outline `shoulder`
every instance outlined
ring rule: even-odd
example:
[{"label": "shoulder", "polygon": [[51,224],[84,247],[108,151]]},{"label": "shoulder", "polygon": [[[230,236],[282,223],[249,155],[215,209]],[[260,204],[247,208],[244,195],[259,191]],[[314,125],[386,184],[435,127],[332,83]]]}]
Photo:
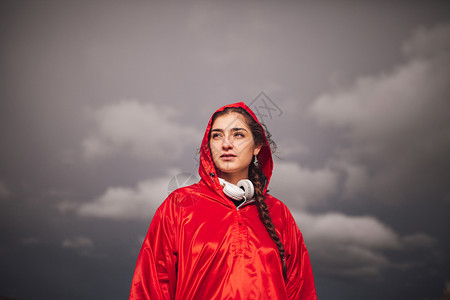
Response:
[{"label": "shoulder", "polygon": [[287,205],[277,198],[269,194],[266,194],[266,200],[265,200],[272,218],[275,223],[277,221],[282,222],[282,226],[293,226],[298,228],[298,227],[292,214],[290,210]]},{"label": "shoulder", "polygon": [[192,205],[196,202],[198,198],[197,196],[200,191],[200,187],[198,183],[179,188],[170,193],[166,199],[161,206],[179,207],[179,208]]},{"label": "shoulder", "polygon": [[286,214],[286,213],[290,214],[289,208],[280,200],[277,198],[269,194],[265,194],[265,200],[269,210],[274,211],[278,211],[281,213]]},{"label": "shoulder", "polygon": [[176,189],[170,193],[157,209],[153,217],[152,223],[158,224],[156,223],[167,222],[170,226],[174,226],[178,221],[183,212],[181,211],[185,207],[192,206],[197,200],[195,196],[198,188],[196,183],[192,185]]},{"label": "shoulder", "polygon": [[184,197],[190,193],[197,191],[199,187],[198,183],[196,183],[191,185],[178,188],[173,191],[169,194],[169,197],[175,197],[173,198],[180,197]]}]

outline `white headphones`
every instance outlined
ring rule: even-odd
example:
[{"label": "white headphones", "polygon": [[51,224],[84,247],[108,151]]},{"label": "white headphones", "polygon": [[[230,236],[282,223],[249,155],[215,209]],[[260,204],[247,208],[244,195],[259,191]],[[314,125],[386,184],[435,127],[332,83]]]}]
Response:
[{"label": "white headphones", "polygon": [[253,184],[250,180],[246,179],[241,179],[243,180],[238,181],[237,185],[228,182],[221,178],[219,178],[219,182],[223,187],[224,194],[235,200],[251,200],[254,195],[254,188]]}]

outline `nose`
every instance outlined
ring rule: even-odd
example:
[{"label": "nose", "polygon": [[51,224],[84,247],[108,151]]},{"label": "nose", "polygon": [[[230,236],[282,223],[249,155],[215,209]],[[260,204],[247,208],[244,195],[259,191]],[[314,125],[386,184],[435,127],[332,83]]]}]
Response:
[{"label": "nose", "polygon": [[232,142],[230,141],[229,137],[226,136],[223,138],[222,147],[224,150],[228,150],[233,148]]}]

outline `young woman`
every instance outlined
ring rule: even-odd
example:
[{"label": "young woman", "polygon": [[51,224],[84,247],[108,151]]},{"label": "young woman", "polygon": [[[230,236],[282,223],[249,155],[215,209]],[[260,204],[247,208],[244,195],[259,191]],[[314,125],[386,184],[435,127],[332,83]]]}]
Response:
[{"label": "young woman", "polygon": [[175,190],[156,211],[139,255],[131,288],[130,299],[317,299],[309,256],[300,231],[287,207],[280,201],[267,193],[267,187],[271,177],[273,164],[270,146],[270,139],[252,111],[242,102],[222,107],[214,113],[206,129],[200,150],[200,161],[199,172],[201,179],[197,184]]}]

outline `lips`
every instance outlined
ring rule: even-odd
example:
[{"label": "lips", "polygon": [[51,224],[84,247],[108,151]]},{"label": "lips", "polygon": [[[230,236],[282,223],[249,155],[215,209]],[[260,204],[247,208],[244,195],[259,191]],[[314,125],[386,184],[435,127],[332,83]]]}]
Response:
[{"label": "lips", "polygon": [[234,158],[238,156],[235,155],[230,153],[227,153],[223,154],[219,157],[224,161],[230,161],[234,159]]}]

